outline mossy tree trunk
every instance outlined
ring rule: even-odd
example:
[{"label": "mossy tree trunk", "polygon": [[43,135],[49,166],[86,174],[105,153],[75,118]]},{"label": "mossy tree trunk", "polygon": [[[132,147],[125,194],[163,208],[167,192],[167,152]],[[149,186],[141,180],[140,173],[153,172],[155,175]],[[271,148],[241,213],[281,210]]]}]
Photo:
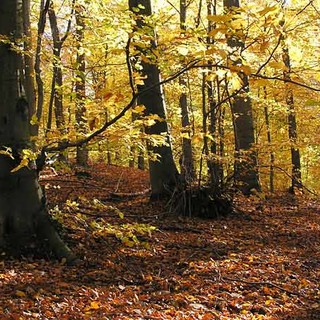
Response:
[{"label": "mossy tree trunk", "polygon": [[3,152],[0,155],[0,246],[12,253],[20,253],[33,248],[35,241],[42,244],[60,258],[64,257],[70,261],[74,260],[74,256],[70,250],[62,241],[51,224],[46,208],[45,199],[38,181],[36,166],[31,162],[25,167],[15,172],[11,171],[20,163],[22,150],[31,149],[29,119],[29,111],[28,98],[25,93],[25,86],[23,74],[23,55],[17,48],[23,47],[22,41],[24,17],[23,12],[24,0],[1,0],[0,5],[0,34],[9,40],[0,43],[0,54],[1,58],[0,69],[0,146],[2,151],[11,148],[14,159]]}]

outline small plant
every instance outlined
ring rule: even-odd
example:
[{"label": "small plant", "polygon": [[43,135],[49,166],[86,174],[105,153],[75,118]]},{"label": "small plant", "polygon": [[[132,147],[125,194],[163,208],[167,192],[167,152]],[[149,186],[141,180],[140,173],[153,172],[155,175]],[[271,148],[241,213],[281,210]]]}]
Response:
[{"label": "small plant", "polygon": [[141,246],[147,249],[149,248],[149,244],[145,237],[151,237],[152,231],[156,231],[156,227],[147,224],[131,223],[117,225],[106,222],[106,218],[91,219],[94,213],[88,215],[81,213],[81,204],[90,205],[90,209],[94,211],[111,211],[118,215],[121,220],[125,217],[124,213],[115,206],[107,205],[102,202],[98,199],[89,200],[84,198],[82,198],[77,201],[67,200],[63,210],[56,206],[49,211],[54,221],[63,227],[74,229],[90,229],[94,237],[102,237],[113,236],[120,240],[124,245],[128,247]]},{"label": "small plant", "polygon": [[156,230],[156,227],[145,224],[137,224],[139,223],[129,224],[114,225],[106,223],[104,219],[99,219],[99,221],[91,221],[90,226],[93,230],[93,236],[99,236],[104,237],[109,235],[113,235],[125,245],[129,247],[139,246],[140,245],[148,249],[149,247],[149,243],[141,238],[146,236],[151,237],[151,233]]}]

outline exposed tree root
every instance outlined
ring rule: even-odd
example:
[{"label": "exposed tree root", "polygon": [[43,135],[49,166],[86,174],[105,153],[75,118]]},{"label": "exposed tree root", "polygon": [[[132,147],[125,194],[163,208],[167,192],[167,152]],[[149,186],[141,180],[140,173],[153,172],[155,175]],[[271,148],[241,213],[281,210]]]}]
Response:
[{"label": "exposed tree root", "polygon": [[174,191],[170,200],[168,201],[167,206],[169,208],[169,212],[180,215],[192,217],[211,218],[216,218],[234,213],[235,211],[233,204],[232,197],[228,194],[224,194],[222,195],[214,193],[209,187],[191,188],[179,189],[178,188]]}]

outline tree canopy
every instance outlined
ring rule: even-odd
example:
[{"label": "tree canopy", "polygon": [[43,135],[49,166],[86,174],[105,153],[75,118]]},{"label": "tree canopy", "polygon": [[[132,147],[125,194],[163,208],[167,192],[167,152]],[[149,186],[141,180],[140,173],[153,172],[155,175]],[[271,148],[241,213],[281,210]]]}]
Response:
[{"label": "tree canopy", "polygon": [[[215,4],[209,2],[188,1],[186,7],[186,22],[182,33],[180,22],[180,5],[178,1],[153,1],[152,15],[148,17],[146,25],[135,29],[135,15],[139,15],[139,6],[134,13],[129,11],[127,1],[106,2],[102,1],[31,1],[31,26],[32,47],[28,49],[30,54],[38,63],[34,75],[35,79],[42,79],[43,89],[37,80],[36,88],[38,105],[32,117],[32,123],[40,128],[36,143],[38,147],[51,151],[77,145],[82,140],[91,140],[89,148],[92,159],[102,155],[115,163],[123,164],[136,157],[138,152],[149,158],[145,143],[162,144],[163,138],[157,135],[148,135],[141,128],[159,121],[158,115],[143,116],[144,106],[134,104],[136,98],[134,88],[145,80],[140,71],[141,62],[156,63],[161,72],[175,158],[178,163],[181,152],[181,142],[183,138],[191,139],[198,177],[201,159],[203,166],[210,157],[224,169],[224,179],[233,171],[234,150],[233,117],[229,107],[235,97],[242,95],[245,99],[243,76],[248,78],[250,89],[246,96],[251,100],[253,113],[255,140],[252,146],[256,150],[261,183],[264,190],[269,190],[270,155],[273,154],[273,166],[275,188],[279,190],[289,187],[291,171],[290,145],[294,143],[301,153],[302,169],[302,178],[308,188],[316,190],[318,177],[319,135],[317,111],[319,106],[319,72],[318,51],[319,5],[317,1],[293,1],[282,3],[278,1],[242,1],[240,6],[226,12],[222,1]],[[288,137],[286,93],[289,89],[293,92],[298,138],[293,142]],[[77,99],[75,88],[80,79],[85,79],[86,92],[81,102],[85,108],[83,118],[88,130],[79,130],[76,117]],[[181,126],[180,117],[179,96],[183,91],[187,94],[191,120],[189,131]],[[211,107],[220,120],[220,132],[204,130],[203,123],[210,120]],[[209,139],[210,143],[223,144],[223,148],[215,153],[202,154],[204,139]],[[291,62],[290,79],[285,78],[284,73],[288,69],[283,60],[283,40],[288,48]],[[51,15],[46,12],[54,12],[57,28],[53,30],[44,18]],[[204,97],[201,87],[208,85],[208,81],[213,84],[212,97]],[[81,53],[85,53],[85,70],[79,69],[77,57]],[[146,49],[153,36],[152,30],[156,30],[157,47]],[[228,47],[226,39],[236,39],[243,44],[236,47]],[[83,25],[76,24],[76,12],[81,6]],[[185,73],[187,84],[181,85],[177,75],[181,72]],[[57,84],[54,72],[60,70],[62,82]],[[54,100],[60,101],[62,109],[58,113],[54,106]],[[206,179],[206,170],[202,170],[200,179]],[[83,35],[80,40],[77,31],[83,28]],[[214,10],[207,12],[207,6],[214,6]],[[136,148],[134,154],[130,148],[133,144]],[[210,106],[210,98],[216,103]],[[268,125],[265,118],[266,111],[268,115]],[[132,119],[132,114],[141,115]]]}]

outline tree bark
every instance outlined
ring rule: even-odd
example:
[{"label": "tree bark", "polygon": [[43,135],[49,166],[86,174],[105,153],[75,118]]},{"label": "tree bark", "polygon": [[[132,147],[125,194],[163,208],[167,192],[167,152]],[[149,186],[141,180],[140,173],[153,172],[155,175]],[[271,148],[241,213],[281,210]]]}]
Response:
[{"label": "tree bark", "polygon": [[[65,121],[63,111],[63,99],[61,90],[63,83],[63,77],[61,65],[61,53],[63,42],[60,38],[59,28],[58,28],[56,15],[53,6],[51,1],[48,13],[49,13],[49,18],[52,35],[53,41],[53,56],[54,54],[53,63],[52,93],[51,93],[53,100],[56,125],[63,135],[65,125]],[[53,121],[50,118],[49,121]]]},{"label": "tree bark", "polygon": [[28,165],[15,172],[11,171],[20,163],[22,150],[31,148],[29,120],[29,104],[25,89],[25,79],[20,73],[23,58],[23,54],[14,49],[22,39],[23,31],[23,18],[21,7],[26,4],[21,0],[1,0],[0,5],[0,34],[9,37],[12,43],[0,43],[0,54],[1,58],[0,71],[0,147],[12,149],[12,157],[4,153],[0,154],[0,245],[10,253],[19,253],[31,250],[35,240],[40,240],[59,258],[64,257],[69,261],[74,260],[74,256],[70,250],[62,241],[51,224],[46,207],[45,199],[38,181],[38,177],[35,165],[31,160]]},{"label": "tree bark", "polygon": [[[294,194],[295,189],[302,189],[301,161],[300,156],[300,151],[297,145],[298,134],[297,133],[297,126],[296,115],[293,90],[290,85],[290,83],[286,83],[285,97],[288,110],[288,134],[290,143],[291,159],[292,170],[291,189]],[[285,31],[283,31],[281,43],[282,47],[282,58],[286,69],[283,74],[284,75],[284,79],[290,81],[291,79],[291,63],[289,49],[285,41]],[[284,24],[284,20],[281,23],[282,27]]]},{"label": "tree bark", "polygon": [[[269,189],[271,193],[274,193],[275,190],[274,185],[274,169],[275,159],[275,155],[273,150],[270,150],[270,157],[269,155],[270,162],[269,169],[270,167],[269,178]],[[267,141],[270,148],[272,144],[271,127],[269,117],[269,115],[268,106],[265,106],[264,109],[265,120],[267,135]],[[266,87],[263,88],[264,92],[264,100],[267,101],[267,91]]]},{"label": "tree bark", "polygon": [[[179,103],[181,111],[181,118],[182,132],[184,136],[182,138],[182,148],[181,171],[181,177],[184,183],[190,184],[195,178],[195,171],[193,157],[191,135],[191,125],[189,113],[189,108],[187,94],[187,86],[186,75],[181,75],[179,78],[179,83],[182,89],[179,99]],[[186,23],[187,5],[186,0],[180,0],[180,26],[182,37],[186,30]]]},{"label": "tree bark", "polygon": [[[37,88],[37,98],[36,115],[38,122],[39,122],[42,116],[43,111],[44,95],[44,84],[42,79],[41,58],[42,38],[44,33],[46,22],[46,17],[49,7],[50,0],[41,0],[40,7],[40,11],[38,23],[37,38],[36,49],[34,69],[35,71],[35,76]],[[34,127],[35,136],[37,135],[39,130],[39,123],[37,123]]]},{"label": "tree bark", "polygon": [[[242,72],[237,75],[241,78],[244,88],[242,93],[230,101],[233,118],[235,142],[235,163],[234,168],[235,184],[243,194],[250,194],[252,189],[261,190],[257,166],[257,153],[253,148],[255,141],[253,116],[251,100],[248,94],[250,90],[249,85],[248,76]],[[229,47],[241,50],[244,45],[241,40],[234,36],[229,36],[227,40]],[[224,0],[224,6],[226,11],[228,12],[232,11],[232,7],[240,8],[239,0]],[[241,65],[241,60],[238,59],[231,62],[238,67]]]},{"label": "tree bark", "polygon": [[[86,71],[86,66],[85,53],[83,47],[84,36],[85,22],[85,18],[83,13],[84,9],[80,4],[77,5],[75,10],[76,26],[77,53],[77,66],[76,83],[75,87],[76,91],[76,118],[78,129],[78,133],[84,135],[87,131],[87,123],[85,119],[86,113],[86,106],[85,102],[86,96],[86,87],[85,83]],[[78,165],[86,167],[88,164],[88,150],[86,144],[81,146],[77,147],[76,156],[76,161]]]},{"label": "tree bark", "polygon": [[[166,115],[164,97],[161,85],[147,91],[139,96],[138,103],[145,106],[145,116],[157,115],[162,119],[153,125],[145,128],[145,132],[150,135],[160,135],[164,137],[165,141],[164,145],[158,146],[148,143],[148,149],[149,153],[156,154],[160,157],[156,160],[149,159],[149,167],[152,199],[164,197],[171,193],[177,182],[178,172],[173,157],[169,129],[166,119]],[[138,85],[138,90],[143,90],[152,86],[161,81],[160,71],[156,63],[149,60],[141,59],[142,75],[146,77],[143,85]],[[132,12],[139,11],[135,17],[138,30],[147,26],[143,17],[150,16],[152,12],[150,0],[129,0],[129,7]],[[156,43],[153,27],[149,25],[147,29],[153,37],[147,52],[152,54],[152,49],[156,49]],[[138,48],[142,56],[146,54],[145,49]]]}]

